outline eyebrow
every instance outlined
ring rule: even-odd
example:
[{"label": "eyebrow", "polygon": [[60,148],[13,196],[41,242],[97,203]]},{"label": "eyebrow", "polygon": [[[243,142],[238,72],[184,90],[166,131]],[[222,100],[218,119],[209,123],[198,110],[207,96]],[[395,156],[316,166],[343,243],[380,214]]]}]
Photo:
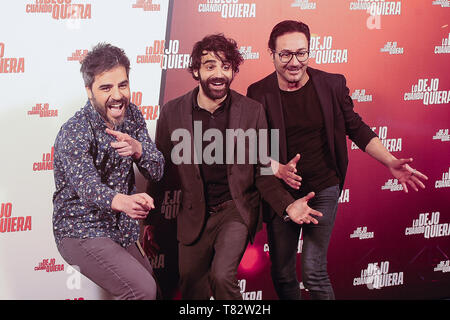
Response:
[{"label": "eyebrow", "polygon": [[101,89],[104,89],[113,87],[113,85],[111,84],[104,84],[102,85],[101,85],[97,88]]},{"label": "eyebrow", "polygon": [[[98,87],[100,89],[105,89],[110,88],[114,86],[113,84],[103,84]],[[124,85],[129,83],[129,80],[125,80],[121,82],[117,85],[119,86]]]},{"label": "eyebrow", "polygon": [[213,63],[217,63],[219,61],[211,59],[209,60],[207,60],[201,64]]},{"label": "eyebrow", "polygon": [[308,49],[306,48],[300,48],[294,51],[287,49],[283,49],[279,51],[281,52],[292,52],[296,53],[297,52],[308,51]]},{"label": "eyebrow", "polygon": [[210,59],[212,60],[208,60],[202,63],[204,65],[208,64],[209,63],[215,64],[220,63],[224,66],[228,65],[231,66],[232,64],[231,62],[225,61],[220,61],[214,60]]},{"label": "eyebrow", "polygon": [[[213,56],[214,55],[216,59],[211,59],[207,60],[201,64],[204,64],[202,65],[209,63],[215,63],[221,62],[223,66],[224,65],[228,65],[227,64],[231,65],[232,63],[225,59],[227,58],[225,56],[222,60],[222,58],[217,52],[213,52]],[[206,55],[208,54],[204,54],[204,56]]]}]

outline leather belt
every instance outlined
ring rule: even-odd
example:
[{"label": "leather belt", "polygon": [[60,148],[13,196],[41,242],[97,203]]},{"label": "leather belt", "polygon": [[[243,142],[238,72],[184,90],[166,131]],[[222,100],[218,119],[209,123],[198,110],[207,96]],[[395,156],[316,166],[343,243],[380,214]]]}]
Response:
[{"label": "leather belt", "polygon": [[208,206],[207,208],[207,212],[210,214],[214,214],[219,212],[222,211],[229,206],[234,203],[234,200],[231,199],[223,202],[217,205],[212,206]]}]

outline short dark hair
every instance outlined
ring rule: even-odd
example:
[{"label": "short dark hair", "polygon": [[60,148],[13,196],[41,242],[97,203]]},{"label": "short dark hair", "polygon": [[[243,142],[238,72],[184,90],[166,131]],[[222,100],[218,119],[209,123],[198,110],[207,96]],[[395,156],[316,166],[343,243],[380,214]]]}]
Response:
[{"label": "short dark hair", "polygon": [[112,69],[119,65],[125,67],[127,75],[129,75],[130,66],[130,62],[125,54],[124,50],[106,43],[99,43],[89,52],[83,60],[80,70],[81,71],[85,86],[91,88],[95,78],[95,76],[104,72]]},{"label": "short dark hair", "polygon": [[236,41],[230,38],[227,38],[221,33],[215,34],[206,36],[200,41],[196,42],[194,46],[192,51],[190,64],[188,70],[196,81],[200,79],[194,75],[194,70],[199,70],[201,65],[201,58],[205,55],[204,51],[213,52],[218,56],[219,51],[223,53],[227,62],[231,63],[232,69],[234,73],[239,73],[239,66],[244,60],[239,50],[238,49]]},{"label": "short dark hair", "polygon": [[295,32],[299,32],[304,33],[306,37],[308,42],[308,48],[310,41],[310,31],[308,25],[300,21],[289,20],[285,20],[275,25],[269,37],[268,46],[273,52],[275,49],[276,39],[280,36],[289,33]]}]

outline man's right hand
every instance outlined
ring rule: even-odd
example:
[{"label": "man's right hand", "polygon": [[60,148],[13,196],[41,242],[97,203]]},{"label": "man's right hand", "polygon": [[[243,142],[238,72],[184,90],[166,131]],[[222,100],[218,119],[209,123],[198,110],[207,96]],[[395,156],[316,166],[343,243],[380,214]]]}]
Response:
[{"label": "man's right hand", "polygon": [[147,216],[150,210],[155,208],[153,199],[146,193],[141,193],[130,195],[120,194],[119,192],[113,199],[111,204],[111,208],[115,211],[124,212],[130,217],[134,219],[145,219]]},{"label": "man's right hand", "polygon": [[308,201],[315,196],[314,192],[311,192],[307,195],[297,200],[292,203],[287,207],[286,211],[289,216],[290,220],[298,224],[309,223],[317,224],[318,222],[313,216],[321,217],[323,214],[313,209],[308,206]]},{"label": "man's right hand", "polygon": [[275,160],[271,159],[271,163],[272,169],[276,177],[283,180],[287,184],[291,187],[298,190],[300,188],[302,179],[301,176],[297,175],[297,171],[296,167],[298,162],[300,158],[300,154],[298,154],[293,158],[285,165],[283,165]]}]

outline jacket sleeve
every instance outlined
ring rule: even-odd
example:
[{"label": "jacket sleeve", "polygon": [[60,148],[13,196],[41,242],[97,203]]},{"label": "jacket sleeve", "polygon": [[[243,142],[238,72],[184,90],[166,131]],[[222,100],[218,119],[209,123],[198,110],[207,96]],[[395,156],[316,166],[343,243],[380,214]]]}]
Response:
[{"label": "jacket sleeve", "polygon": [[[260,193],[262,198],[267,202],[278,215],[283,216],[288,205],[294,202],[294,198],[285,190],[281,182],[274,175],[270,166],[270,162],[266,164],[261,163],[261,159],[258,158],[258,163],[255,174],[256,179],[255,184]],[[264,110],[263,110],[262,105],[259,109],[257,124],[257,130],[268,130],[267,122]],[[267,151],[269,146],[268,141],[267,142]]]},{"label": "jacket sleeve", "polygon": [[346,84],[346,80],[344,76],[340,74],[338,94],[339,104],[344,117],[345,125],[346,129],[346,133],[353,142],[362,150],[364,150],[371,139],[378,136],[371,129],[354,110],[354,106],[353,101],[349,95],[349,90]]},{"label": "jacket sleeve", "polygon": [[167,115],[168,105],[164,105],[161,111],[160,116],[157,122],[156,127],[155,140],[156,146],[162,153],[168,165],[171,160],[170,156],[171,154],[171,136],[169,132],[167,120]]}]

